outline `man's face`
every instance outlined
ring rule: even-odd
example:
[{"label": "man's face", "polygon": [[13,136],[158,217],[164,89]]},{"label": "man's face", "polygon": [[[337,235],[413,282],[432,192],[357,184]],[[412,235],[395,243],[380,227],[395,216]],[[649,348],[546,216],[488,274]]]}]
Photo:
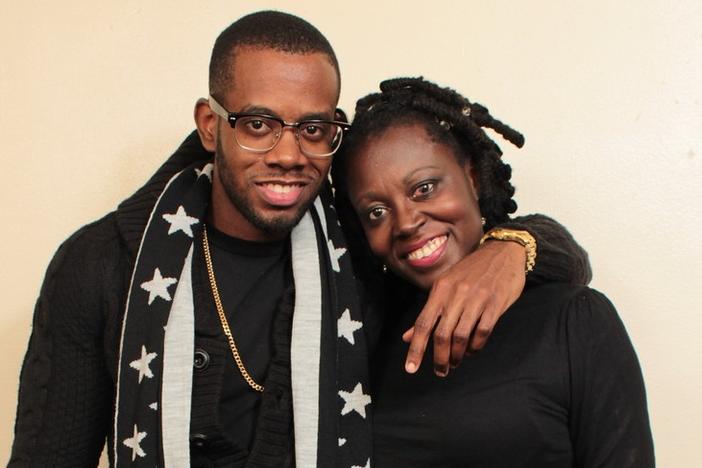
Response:
[{"label": "man's face", "polygon": [[[280,239],[286,236],[299,221],[317,194],[327,175],[332,158],[311,158],[301,152],[293,128],[286,127],[276,146],[264,154],[241,149],[234,137],[234,130],[222,119],[218,120],[216,132],[216,150],[212,197],[212,220],[219,229],[242,239],[260,241]],[[310,119],[333,119],[338,95],[338,79],[334,68],[326,55],[320,53],[292,54],[270,49],[256,49],[247,47],[237,49],[234,60],[234,81],[221,103],[228,111],[267,114],[292,122]]]}]

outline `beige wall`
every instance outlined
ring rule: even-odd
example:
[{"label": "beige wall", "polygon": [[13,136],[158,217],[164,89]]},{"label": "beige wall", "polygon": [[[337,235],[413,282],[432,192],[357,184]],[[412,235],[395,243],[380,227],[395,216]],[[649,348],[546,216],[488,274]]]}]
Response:
[{"label": "beige wall", "polygon": [[10,447],[19,368],[29,334],[33,305],[47,262],[60,242],[79,226],[100,216],[132,192],[193,127],[191,115],[194,100],[206,93],[206,69],[212,42],[222,28],[253,8],[274,7],[299,14],[318,26],[335,46],[343,71],[342,106],[351,111],[356,98],[373,90],[382,78],[420,74],[460,90],[472,99],[487,104],[496,116],[526,133],[528,145],[520,152],[503,145],[514,168],[521,213],[543,211],[562,221],[589,250],[596,275],[593,284],[614,300],[637,348],[646,379],[659,465],[665,467],[700,467],[702,362],[700,301],[702,261],[700,209],[702,170],[702,34],[702,9],[698,1],[586,1],[349,2],[159,2],[58,2],[60,7],[2,0],[0,27],[0,123],[5,183],[0,186],[2,209],[0,289],[6,304],[0,320],[0,340],[3,344],[0,395],[0,462],[4,463]]}]

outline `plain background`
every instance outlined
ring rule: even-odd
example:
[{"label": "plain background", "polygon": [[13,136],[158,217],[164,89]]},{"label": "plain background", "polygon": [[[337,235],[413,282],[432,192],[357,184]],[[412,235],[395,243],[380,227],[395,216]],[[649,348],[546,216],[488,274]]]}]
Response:
[{"label": "plain background", "polygon": [[4,181],[0,186],[2,209],[0,291],[5,305],[0,321],[2,384],[0,388],[0,462],[7,460],[12,437],[19,369],[30,331],[33,305],[48,261],[59,244],[78,227],[103,215],[136,189],[194,127],[191,115],[195,99],[207,93],[207,66],[213,41],[221,30],[243,14],[267,7],[296,13],[313,23],[327,36],[337,52],[342,71],[341,106],[351,112],[357,98],[377,89],[378,82],[388,77],[424,75],[488,106],[494,115],[525,133],[528,142],[522,150],[502,145],[514,170],[520,213],[544,212],[564,223],[590,252],[595,275],[592,286],[605,292],[617,306],[636,347],[644,371],[659,467],[702,467],[699,445],[702,435],[701,311],[702,229],[700,214],[702,159],[702,4],[698,1],[536,1],[324,2],[320,1],[202,2],[41,2],[2,2],[0,25],[0,124]]}]

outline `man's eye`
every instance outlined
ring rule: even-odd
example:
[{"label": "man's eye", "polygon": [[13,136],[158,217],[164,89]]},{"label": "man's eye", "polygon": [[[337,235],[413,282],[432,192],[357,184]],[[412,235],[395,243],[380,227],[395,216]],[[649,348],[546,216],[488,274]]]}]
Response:
[{"label": "man's eye", "polygon": [[301,136],[308,140],[316,142],[324,140],[329,132],[327,125],[320,123],[307,123],[302,126],[300,130]]},{"label": "man's eye", "polygon": [[368,218],[372,221],[374,221],[380,219],[385,214],[386,210],[386,209],[382,207],[377,207],[370,209],[368,212]]},{"label": "man's eye", "polygon": [[426,196],[432,193],[435,189],[435,182],[424,182],[417,186],[414,190],[413,197],[421,197]]},{"label": "man's eye", "polygon": [[317,134],[320,130],[320,128],[316,125],[309,124],[304,127],[304,132],[307,134],[312,135]]},{"label": "man's eye", "polygon": [[272,130],[272,124],[266,120],[261,118],[256,118],[255,117],[243,119],[242,123],[245,131],[250,134],[257,135],[261,135],[266,134]]}]

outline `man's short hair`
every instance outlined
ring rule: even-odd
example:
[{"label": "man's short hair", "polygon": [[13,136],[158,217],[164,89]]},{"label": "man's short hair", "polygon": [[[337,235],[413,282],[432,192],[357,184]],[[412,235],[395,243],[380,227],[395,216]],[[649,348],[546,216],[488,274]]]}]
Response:
[{"label": "man's short hair", "polygon": [[296,54],[307,54],[319,52],[327,55],[336,72],[337,76],[340,82],[340,73],[337,59],[331,45],[318,29],[306,21],[294,15],[275,11],[260,11],[243,17],[233,23],[222,32],[215,41],[209,67],[209,90],[211,95],[218,99],[223,99],[234,79],[232,72],[236,49],[243,46],[258,48],[268,48],[284,52]]}]

